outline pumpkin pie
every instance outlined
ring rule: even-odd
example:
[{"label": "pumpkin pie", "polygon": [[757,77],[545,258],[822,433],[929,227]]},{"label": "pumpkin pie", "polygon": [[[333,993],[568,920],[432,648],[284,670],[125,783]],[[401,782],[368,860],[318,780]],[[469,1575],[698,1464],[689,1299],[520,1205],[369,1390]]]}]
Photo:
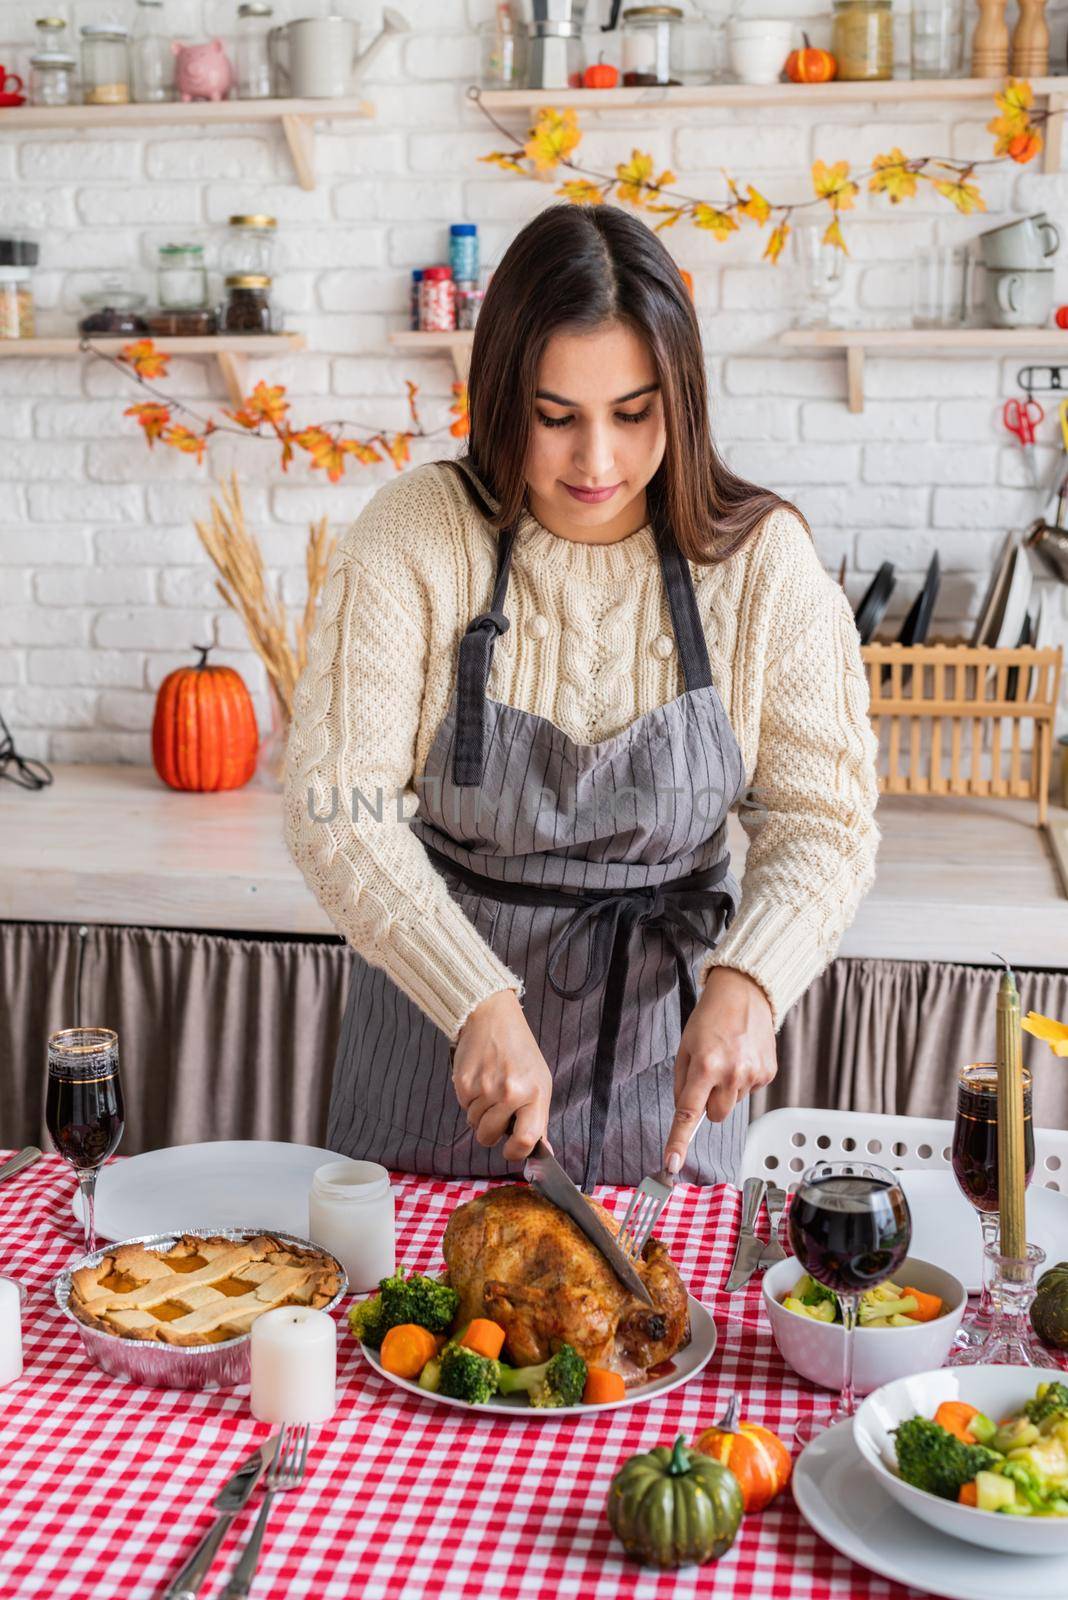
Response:
[{"label": "pumpkin pie", "polygon": [[82,1324],[122,1337],[186,1347],[218,1343],[245,1335],[258,1315],[286,1304],[324,1308],[338,1295],[342,1281],[335,1262],[322,1252],[293,1245],[265,1233],[245,1240],[184,1235],[166,1251],[151,1250],[138,1242],[119,1246],[97,1264],[73,1272],[68,1306]]}]

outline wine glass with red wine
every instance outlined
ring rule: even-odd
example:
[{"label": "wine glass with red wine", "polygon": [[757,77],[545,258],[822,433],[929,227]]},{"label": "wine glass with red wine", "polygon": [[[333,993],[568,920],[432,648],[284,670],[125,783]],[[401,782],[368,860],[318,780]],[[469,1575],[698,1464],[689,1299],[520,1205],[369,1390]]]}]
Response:
[{"label": "wine glass with red wine", "polygon": [[[997,1128],[998,1085],[996,1064],[972,1063],[959,1070],[951,1162],[958,1186],[979,1217],[984,1247],[984,1286],[978,1309],[965,1317],[954,1344],[957,1351],[964,1351],[981,1343],[990,1329],[992,1317],[989,1289],[985,1279],[986,1248],[997,1247],[1000,1233]],[[1029,1068],[1023,1068],[1024,1100],[1025,1183],[1031,1184],[1035,1160],[1032,1114],[1032,1080]]]},{"label": "wine glass with red wine", "polygon": [[838,1296],[844,1330],[843,1381],[837,1405],[825,1419],[809,1418],[796,1429],[797,1442],[805,1445],[828,1427],[855,1414],[853,1371],[855,1331],[861,1294],[892,1277],[907,1257],[911,1236],[911,1219],[907,1200],[894,1174],[881,1166],[859,1160],[818,1163],[804,1173],[790,1206],[788,1229],[793,1253],[810,1276]]},{"label": "wine glass with red wine", "polygon": [[46,1126],[57,1152],[74,1167],[83,1200],[85,1254],[95,1251],[95,1188],[99,1169],[118,1147],[124,1128],[124,1109],[119,1067],[118,1035],[112,1030],[103,1028],[69,1028],[52,1034],[48,1041],[48,1074],[46,1104]]}]

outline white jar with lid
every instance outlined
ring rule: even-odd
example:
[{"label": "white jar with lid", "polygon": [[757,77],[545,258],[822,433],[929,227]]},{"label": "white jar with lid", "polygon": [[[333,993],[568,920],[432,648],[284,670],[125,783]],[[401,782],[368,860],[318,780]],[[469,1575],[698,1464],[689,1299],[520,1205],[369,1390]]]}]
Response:
[{"label": "white jar with lid", "polygon": [[395,1223],[394,1198],[387,1169],[378,1164],[360,1160],[343,1160],[322,1166],[315,1172],[309,1196],[309,1240],[334,1254],[347,1272],[350,1292],[363,1293],[376,1289],[381,1279],[392,1275],[396,1268]]}]

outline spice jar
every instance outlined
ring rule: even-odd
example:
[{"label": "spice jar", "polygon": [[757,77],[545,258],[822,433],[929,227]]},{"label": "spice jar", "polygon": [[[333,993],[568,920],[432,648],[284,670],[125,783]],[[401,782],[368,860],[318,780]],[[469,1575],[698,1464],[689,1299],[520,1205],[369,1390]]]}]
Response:
[{"label": "spice jar", "polygon": [[456,327],[461,330],[469,331],[474,329],[482,304],[484,293],[478,282],[457,282],[456,287]]},{"label": "spice jar", "polygon": [[450,268],[455,282],[477,282],[479,274],[479,245],[477,224],[451,224],[450,231]]},{"label": "spice jar", "polygon": [[308,1239],[336,1256],[348,1275],[350,1291],[360,1293],[376,1289],[381,1279],[395,1273],[395,1206],[387,1169],[371,1161],[347,1160],[327,1164],[315,1171],[309,1196]]},{"label": "spice jar", "polygon": [[272,276],[274,264],[274,252],[277,224],[275,217],[265,214],[236,214],[229,217],[227,233],[221,249],[221,266],[224,274],[250,274]]},{"label": "spice jar", "polygon": [[409,294],[409,328],[414,331],[420,329],[420,287],[423,275],[422,269],[412,269]]},{"label": "spice jar", "polygon": [[203,307],[207,301],[207,278],[202,245],[193,243],[164,245],[159,248],[157,272],[159,305],[164,309],[182,309]]},{"label": "spice jar", "polygon": [[34,334],[34,309],[30,268],[18,266],[0,266],[0,339],[23,339],[32,338]]},{"label": "spice jar", "polygon": [[225,277],[226,299],[220,318],[220,332],[239,334],[262,334],[272,332],[272,316],[269,296],[271,278],[262,274],[230,274]]},{"label": "spice jar", "polygon": [[68,53],[67,24],[63,18],[52,16],[37,18],[35,23],[36,37],[36,48],[39,53]]},{"label": "spice jar", "polygon": [[136,0],[135,19],[130,44],[131,79],[133,99],[139,103],[166,103],[174,97],[174,77],[175,59],[169,36],[163,32],[164,20],[161,0]]},{"label": "spice jar", "polygon": [[450,267],[435,265],[424,269],[419,291],[420,299],[420,330],[425,331],[453,331],[456,326],[455,284]]},{"label": "spice jar", "polygon": [[646,5],[627,9],[623,12],[622,45],[623,83],[628,86],[663,85],[677,84],[679,80],[671,75],[671,66],[673,34],[682,22],[683,13],[680,7],[669,5]]},{"label": "spice jar", "polygon": [[891,79],[893,70],[893,21],[891,0],[834,0],[832,51],[837,61],[837,78],[847,81],[873,81]]},{"label": "spice jar", "polygon": [[86,104],[106,105],[128,103],[130,99],[128,36],[125,29],[110,24],[100,25],[86,25],[81,28],[83,97]]},{"label": "spice jar", "polygon": [[238,99],[258,99],[271,98],[273,91],[273,74],[270,56],[269,37],[272,27],[273,8],[263,0],[247,0],[238,7],[238,21],[235,39],[236,90]]},{"label": "spice jar", "polygon": [[40,52],[30,57],[30,80],[29,103],[36,106],[64,106],[76,103],[76,62],[73,56],[60,52]]}]

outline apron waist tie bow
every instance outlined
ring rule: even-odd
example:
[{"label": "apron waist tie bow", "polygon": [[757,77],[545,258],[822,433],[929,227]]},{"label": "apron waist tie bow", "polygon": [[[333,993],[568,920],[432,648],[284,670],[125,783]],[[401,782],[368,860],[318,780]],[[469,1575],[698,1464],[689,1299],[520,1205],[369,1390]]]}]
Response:
[{"label": "apron waist tie bow", "polygon": [[[548,951],[547,975],[550,986],[562,999],[581,999],[603,984],[604,990],[592,1076],[590,1136],[581,1188],[588,1194],[596,1181],[614,1083],[616,1052],[626,994],[633,934],[638,927],[659,930],[674,955],[679,994],[680,1024],[684,1029],[696,1003],[696,991],[682,939],[684,935],[711,950],[732,919],[734,902],[721,885],[729,868],[729,856],[681,878],[660,884],[621,889],[575,891],[491,878],[475,872],[428,845],[428,855],[442,871],[454,875],[466,888],[503,903],[575,908]],[[569,943],[588,925],[591,929],[590,954],[586,972],[577,984],[564,985],[557,972],[565,970]],[[687,913],[715,909],[721,921],[711,937]]]}]

